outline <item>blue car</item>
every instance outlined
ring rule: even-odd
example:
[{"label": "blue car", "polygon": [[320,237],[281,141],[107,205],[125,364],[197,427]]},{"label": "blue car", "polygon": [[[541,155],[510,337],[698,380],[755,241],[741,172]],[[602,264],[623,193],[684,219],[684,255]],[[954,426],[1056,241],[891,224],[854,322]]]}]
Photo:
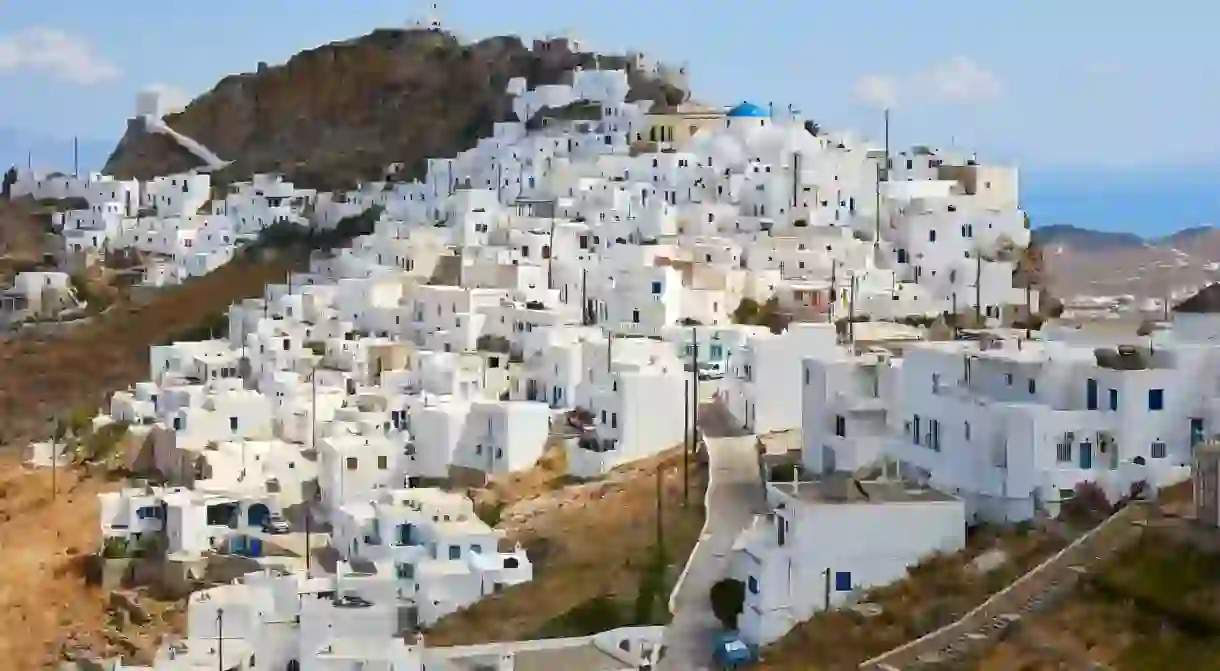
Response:
[{"label": "blue car", "polygon": [[728,631],[717,635],[713,657],[718,666],[723,669],[734,669],[757,661],[757,651],[755,647],[747,644],[741,639],[737,631]]}]

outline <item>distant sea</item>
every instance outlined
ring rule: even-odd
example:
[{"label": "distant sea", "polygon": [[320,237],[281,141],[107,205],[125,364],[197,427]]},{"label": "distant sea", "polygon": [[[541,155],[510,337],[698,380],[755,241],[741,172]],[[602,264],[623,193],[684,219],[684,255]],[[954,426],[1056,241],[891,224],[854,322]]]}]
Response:
[{"label": "distant sea", "polygon": [[1117,171],[1023,169],[1020,177],[1021,205],[1029,215],[1033,225],[1066,224],[1097,230],[1129,232],[1148,237],[1167,235],[1184,228],[1206,225],[1220,225],[1220,164],[1182,168],[1132,169]]}]

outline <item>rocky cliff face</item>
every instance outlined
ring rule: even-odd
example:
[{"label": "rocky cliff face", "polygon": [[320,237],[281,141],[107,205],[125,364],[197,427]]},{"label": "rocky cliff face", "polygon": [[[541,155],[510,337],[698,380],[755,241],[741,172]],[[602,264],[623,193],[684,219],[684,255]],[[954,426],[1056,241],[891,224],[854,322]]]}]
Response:
[{"label": "rocky cliff face", "polygon": [[[421,175],[426,157],[452,156],[491,134],[493,123],[513,118],[505,88],[511,77],[526,77],[531,86],[561,83],[575,67],[627,68],[628,58],[571,52],[565,42],[551,42],[544,48],[531,48],[515,37],[496,37],[465,45],[445,32],[422,30],[378,30],[366,36],[305,51],[279,66],[258,65],[257,72],[228,76],[182,111],[164,118],[169,127],[202,143],[221,157],[235,162],[216,176],[219,182],[248,177],[252,172],[279,172],[302,186],[324,189],[348,188],[359,180],[378,178],[388,163],[405,162],[408,178]],[[107,162],[105,172],[127,178],[146,178],[199,167],[194,158],[167,138],[145,132],[142,124],[133,121]],[[683,96],[674,86],[633,71],[630,100],[651,99],[661,103]]]}]

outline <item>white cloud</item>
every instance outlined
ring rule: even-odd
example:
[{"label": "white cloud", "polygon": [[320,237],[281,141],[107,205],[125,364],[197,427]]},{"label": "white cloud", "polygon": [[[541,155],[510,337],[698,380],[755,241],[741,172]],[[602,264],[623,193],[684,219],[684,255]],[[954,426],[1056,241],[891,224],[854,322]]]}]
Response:
[{"label": "white cloud", "polygon": [[930,95],[938,102],[950,102],[964,104],[988,102],[1002,96],[1003,88],[997,76],[968,58],[956,56],[943,63],[938,64],[915,76],[914,81],[923,94]]},{"label": "white cloud", "polygon": [[0,35],[0,72],[35,71],[78,84],[98,84],[118,78],[122,74],[117,66],[95,53],[86,40],[57,29],[44,27],[31,27],[12,33]]},{"label": "white cloud", "polygon": [[890,108],[897,104],[898,84],[894,77],[872,74],[868,74],[858,79],[854,87],[854,94],[856,98],[868,105],[880,108]]},{"label": "white cloud", "polygon": [[991,101],[1003,95],[1003,87],[997,76],[968,58],[957,56],[904,77],[875,74],[864,75],[855,82],[853,93],[855,97],[865,103],[877,107],[893,108],[900,100],[910,98],[926,102],[946,102],[960,104],[973,104]]}]

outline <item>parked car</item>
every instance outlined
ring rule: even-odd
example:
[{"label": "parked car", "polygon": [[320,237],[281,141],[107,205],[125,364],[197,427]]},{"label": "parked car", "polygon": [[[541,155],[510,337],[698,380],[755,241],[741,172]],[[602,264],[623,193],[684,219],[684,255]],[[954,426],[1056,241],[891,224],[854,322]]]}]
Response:
[{"label": "parked car", "polygon": [[280,513],[272,513],[263,520],[261,527],[265,533],[276,535],[286,534],[291,531],[289,523]]},{"label": "parked car", "polygon": [[702,380],[714,380],[724,378],[724,368],[722,363],[718,361],[716,362],[701,362],[699,365],[699,378]]}]

